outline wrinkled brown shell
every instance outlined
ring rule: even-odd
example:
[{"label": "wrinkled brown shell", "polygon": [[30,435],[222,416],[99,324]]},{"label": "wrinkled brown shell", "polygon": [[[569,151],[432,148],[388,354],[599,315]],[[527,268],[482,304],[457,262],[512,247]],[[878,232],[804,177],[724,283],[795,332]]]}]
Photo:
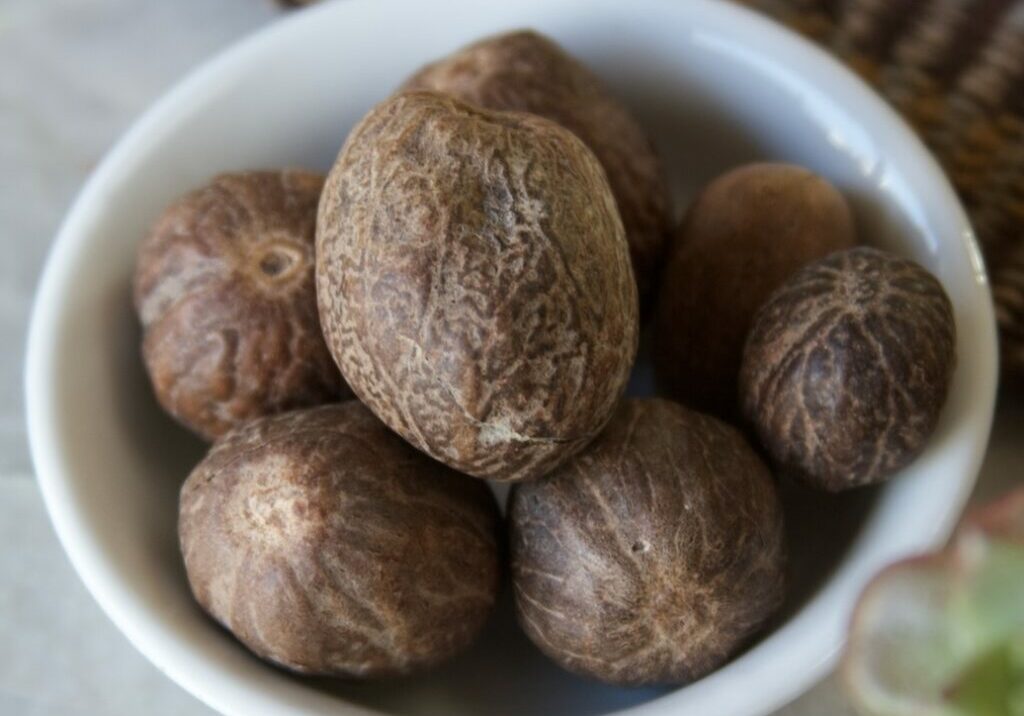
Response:
[{"label": "wrinkled brown shell", "polygon": [[336,400],[348,394],[324,342],[317,315],[313,266],[316,211],[324,177],[300,171],[226,173],[168,207],[145,239],[138,254],[134,282],[134,301],[144,330],[143,355],[158,402],[177,419],[210,440],[242,421],[284,410]]},{"label": "wrinkled brown shell", "polygon": [[423,456],[392,433],[356,400],[259,419],[224,435],[189,477],[181,491],[179,532],[188,578],[198,603],[258,656],[301,673],[362,677],[386,676],[427,668],[461,651],[476,637],[492,609],[500,582],[499,545],[500,519],[494,499],[485,483],[460,475]]},{"label": "wrinkled brown shell", "polygon": [[608,682],[628,685],[680,683],[695,679],[720,666],[779,608],[783,595],[783,528],[781,508],[770,473],[738,431],[723,423],[664,400],[625,400],[606,430],[590,447],[546,478],[514,487],[509,506],[513,582],[519,621],[536,645],[564,668]]},{"label": "wrinkled brown shell", "polygon": [[406,82],[405,89],[435,90],[487,109],[521,111],[537,114],[567,127],[586,143],[604,167],[623,221],[641,297],[647,295],[655,283],[658,264],[671,219],[667,186],[660,162],[640,125],[625,106],[611,95],[597,77],[550,39],[534,31],[519,31],[484,39],[420,70]]},{"label": "wrinkled brown shell", "polygon": [[356,394],[389,426],[421,450],[464,473],[506,481],[537,477],[587,444],[607,422],[627,382],[637,347],[637,297],[623,232],[603,171],[588,149],[570,132],[538,116],[483,111],[437,93],[411,93],[391,98],[377,107],[353,130],[329,176],[320,208],[317,251],[318,300],[328,346]]},{"label": "wrinkled brown shell", "polygon": [[774,460],[812,485],[834,491],[882,481],[917,457],[937,423],[955,365],[955,327],[951,304],[939,281],[916,263],[873,248],[863,247],[836,253],[800,271],[776,291],[756,316],[746,347],[740,379],[743,410]]},{"label": "wrinkled brown shell", "polygon": [[744,342],[755,312],[774,289],[799,268],[836,250],[851,247],[856,241],[850,210],[841,194],[825,180],[805,169],[787,164],[759,163],[736,168],[711,182],[696,199],[671,243],[656,309],[654,357],[658,380],[668,395],[691,407],[731,419],[738,415],[737,380]]}]

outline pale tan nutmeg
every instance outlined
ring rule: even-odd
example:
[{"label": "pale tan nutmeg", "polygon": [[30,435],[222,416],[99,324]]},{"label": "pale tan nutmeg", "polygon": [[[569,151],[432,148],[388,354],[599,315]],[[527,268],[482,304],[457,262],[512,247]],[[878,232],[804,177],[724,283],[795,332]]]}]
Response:
[{"label": "pale tan nutmeg", "polygon": [[324,342],[317,312],[313,263],[316,213],[324,176],[298,170],[225,173],[173,203],[161,215],[139,249],[134,278],[134,303],[143,328],[143,357],[158,401],[174,418],[209,440],[246,420],[294,408],[334,401],[350,396]]},{"label": "pale tan nutmeg", "polygon": [[801,267],[836,250],[852,247],[856,240],[851,212],[842,194],[825,179],[802,167],[780,163],[753,163],[736,168],[712,180],[697,197],[670,243],[655,313],[654,357],[657,377],[668,396],[690,407],[732,420],[738,415],[737,378],[745,339],[755,312],[774,289]]},{"label": "pale tan nutmeg", "polygon": [[535,115],[483,110],[437,93],[417,92],[394,96],[373,109],[350,134],[329,176],[321,203],[317,233],[317,288],[321,318],[328,345],[353,391],[391,428],[431,456],[460,471],[483,478],[512,481],[539,476],[588,444],[608,421],[626,385],[637,349],[637,295],[622,226],[604,172],[590,150],[567,129]]},{"label": "pale tan nutmeg", "polygon": [[220,439],[187,479],[181,491],[179,533],[189,583],[199,604],[258,656],[299,673],[370,678],[406,673],[431,667],[467,647],[477,636],[491,612],[500,583],[500,514],[487,484],[459,474],[427,458],[392,433],[356,400],[259,419],[234,430]]},{"label": "pale tan nutmeg", "polygon": [[802,269],[776,290],[756,315],[745,348],[740,376],[740,394],[744,412],[775,464],[813,486],[832,492],[884,481],[915,459],[936,427],[956,364],[956,330],[952,305],[940,282],[918,263],[875,248],[861,247],[833,254]]},{"label": "pale tan nutmeg", "polygon": [[660,258],[671,219],[669,194],[661,163],[641,126],[628,109],[604,87],[600,79],[548,37],[532,30],[521,30],[483,39],[417,71],[406,83],[403,88],[439,91],[487,109],[530,112],[550,119],[573,131],[594,153],[605,170],[622,218],[641,297],[647,297],[656,282]]},{"label": "pale tan nutmeg", "polygon": [[509,506],[511,569],[518,619],[529,637],[547,655],[568,670],[614,684],[629,685],[675,684],[691,681],[714,670],[744,646],[780,606],[784,595],[784,555],[782,509],[771,474],[739,432],[724,423],[665,400],[624,400],[608,428],[587,449],[543,479],[513,487]]}]

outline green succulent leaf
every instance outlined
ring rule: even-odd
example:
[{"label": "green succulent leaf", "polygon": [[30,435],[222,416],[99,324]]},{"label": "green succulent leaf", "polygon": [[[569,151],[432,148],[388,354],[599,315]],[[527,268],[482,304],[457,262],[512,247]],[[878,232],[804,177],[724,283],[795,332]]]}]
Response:
[{"label": "green succulent leaf", "polygon": [[1024,501],[1018,493],[986,511],[982,519],[967,523],[946,551],[893,566],[878,576],[864,592],[856,609],[843,669],[849,692],[857,708],[869,716],[1024,716],[1024,542],[1020,534]]},{"label": "green succulent leaf", "polygon": [[949,609],[950,626],[963,633],[972,656],[987,652],[1024,631],[1024,544],[990,539],[982,533],[975,532],[961,537],[956,544],[957,553],[952,576],[955,584]]}]

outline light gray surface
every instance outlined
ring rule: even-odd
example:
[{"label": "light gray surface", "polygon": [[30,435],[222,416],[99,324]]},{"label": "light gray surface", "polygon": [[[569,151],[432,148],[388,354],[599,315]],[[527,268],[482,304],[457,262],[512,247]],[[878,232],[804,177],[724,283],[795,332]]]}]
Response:
[{"label": "light gray surface", "polygon": [[64,213],[86,176],[133,119],[182,74],[237,38],[279,16],[271,0],[0,0],[0,238],[6,250],[6,260],[0,262],[0,338],[0,475],[31,472],[25,440],[21,378],[26,321],[39,270]]},{"label": "light gray surface", "polygon": [[[32,475],[25,441],[21,381],[25,328],[32,295],[47,248],[74,194],[98,159],[137,114],[177,78],[224,45],[280,15],[269,0],[0,0],[0,209],[0,241],[6,242],[7,257],[0,265],[0,519],[0,673],[0,714],[12,716],[176,714],[181,716],[211,713],[147,663],[106,619],[75,576],[50,527]],[[994,495],[1019,470],[1024,450],[1013,442],[1024,434],[1024,409],[1002,415],[980,491]],[[829,679],[777,716],[850,716],[835,679]]]}]

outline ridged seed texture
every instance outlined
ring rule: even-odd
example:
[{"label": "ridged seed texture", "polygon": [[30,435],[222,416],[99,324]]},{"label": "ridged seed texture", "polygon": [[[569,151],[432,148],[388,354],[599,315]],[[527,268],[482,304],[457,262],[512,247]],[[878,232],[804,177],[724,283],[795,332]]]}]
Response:
[{"label": "ridged seed texture", "polygon": [[774,293],[756,315],[745,349],[740,376],[740,394],[745,416],[755,428],[765,448],[780,467],[818,488],[835,491],[881,482],[911,462],[921,452],[935,428],[948,391],[956,361],[956,331],[951,302],[937,279],[917,263],[875,248],[863,247],[835,253],[799,272]]},{"label": "ridged seed texture", "polygon": [[373,109],[351,133],[329,175],[320,208],[317,232],[317,285],[320,314],[328,346],[352,389],[386,424],[422,451],[458,470],[479,477],[513,482],[540,476],[593,440],[609,419],[628,379],[637,348],[637,294],[623,230],[604,172],[590,150],[569,131],[545,119],[527,114],[486,111],[436,93],[415,92],[394,96]]},{"label": "ridged seed texture", "polygon": [[163,213],[139,248],[134,281],[134,301],[143,329],[143,355],[156,397],[169,414],[210,441],[241,422],[266,415],[350,397],[323,339],[317,312],[313,263],[316,213],[324,176],[298,170],[225,173],[173,203]]},{"label": "ridged seed texture", "polygon": [[465,649],[478,635],[493,607],[500,582],[500,514],[486,484],[443,467],[402,442],[356,400],[255,420],[224,435],[184,483],[180,500],[179,535],[189,584],[199,604],[258,656],[298,673],[369,678],[409,673],[430,667]]},{"label": "ridged seed texture", "polygon": [[677,684],[697,679],[720,666],[746,644],[781,604],[783,593],[783,522],[779,498],[768,470],[738,431],[722,422],[661,399],[624,401],[606,431],[586,450],[543,479],[513,487],[509,505],[511,567],[517,612],[522,628],[543,652],[568,670],[614,684],[629,685]]}]

